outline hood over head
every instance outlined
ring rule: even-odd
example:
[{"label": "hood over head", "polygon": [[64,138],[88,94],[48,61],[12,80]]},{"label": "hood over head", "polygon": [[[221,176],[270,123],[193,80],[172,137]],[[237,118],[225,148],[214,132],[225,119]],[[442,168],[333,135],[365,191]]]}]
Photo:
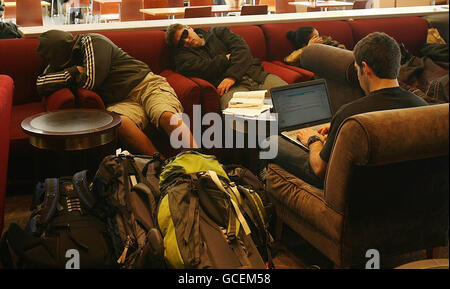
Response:
[{"label": "hood over head", "polygon": [[81,37],[79,35],[73,38],[72,34],[64,31],[56,30],[50,30],[43,33],[38,37],[39,43],[37,53],[49,64],[52,69],[59,70],[63,69],[74,64],[71,63],[73,59],[75,51],[80,48],[79,42]]}]

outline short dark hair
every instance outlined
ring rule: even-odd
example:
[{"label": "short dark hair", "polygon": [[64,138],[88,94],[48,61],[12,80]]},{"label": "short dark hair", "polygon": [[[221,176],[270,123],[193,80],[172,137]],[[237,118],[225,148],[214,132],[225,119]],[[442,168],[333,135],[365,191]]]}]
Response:
[{"label": "short dark hair", "polygon": [[165,40],[167,44],[171,47],[175,47],[175,44],[173,43],[175,34],[178,30],[185,28],[185,26],[181,24],[177,23],[176,24],[172,24],[168,27],[166,31],[166,35]]},{"label": "short dark hair", "polygon": [[388,79],[395,79],[398,77],[401,63],[401,52],[398,44],[395,39],[383,32],[374,32],[367,35],[356,44],[353,51],[356,64],[362,69],[362,61],[366,62],[368,66],[372,69],[377,77]]}]

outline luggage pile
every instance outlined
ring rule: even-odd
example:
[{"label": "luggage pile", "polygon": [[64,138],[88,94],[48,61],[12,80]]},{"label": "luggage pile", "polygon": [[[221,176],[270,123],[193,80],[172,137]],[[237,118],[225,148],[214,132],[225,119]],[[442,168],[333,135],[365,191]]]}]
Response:
[{"label": "luggage pile", "polygon": [[36,188],[35,207],[24,231],[16,224],[11,224],[0,243],[1,263],[8,268],[114,268],[137,269],[157,268],[196,269],[211,268],[224,269],[243,268],[256,269],[273,268],[271,253],[272,238],[269,232],[269,223],[272,205],[267,201],[263,183],[250,171],[240,166],[223,166],[212,155],[205,155],[193,150],[189,150],[164,161],[157,153],[152,156],[111,155],[104,158],[96,173],[92,176],[86,171],[79,172],[72,177],[50,178]]}]

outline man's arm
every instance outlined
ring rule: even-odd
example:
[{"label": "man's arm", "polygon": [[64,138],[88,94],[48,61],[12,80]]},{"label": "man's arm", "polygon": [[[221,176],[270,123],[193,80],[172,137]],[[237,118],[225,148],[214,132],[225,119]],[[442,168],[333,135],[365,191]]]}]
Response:
[{"label": "man's arm", "polygon": [[302,142],[306,146],[308,145],[308,141],[310,137],[314,135],[318,137],[320,140],[314,142],[309,145],[309,159],[311,167],[316,175],[321,178],[324,178],[327,166],[327,162],[323,161],[321,157],[320,158],[320,153],[323,147],[323,143],[325,142],[326,137],[314,130],[310,129],[303,129],[298,132],[297,136],[298,140]]},{"label": "man's arm", "polygon": [[50,67],[47,67],[44,71],[42,75],[38,76],[36,83],[38,94],[42,96],[47,96],[60,89],[65,88],[84,88],[93,90],[96,84],[99,85],[104,81],[109,72],[111,63],[111,54],[112,46],[107,44],[97,47],[92,41],[91,37],[88,35],[83,37],[82,46],[83,64],[79,66],[75,65],[67,68],[61,71],[48,73]]},{"label": "man's arm", "polygon": [[192,49],[182,49],[176,53],[175,58],[175,65],[178,71],[182,74],[189,77],[199,77],[205,79],[215,79],[221,76],[229,64],[228,58],[224,55],[217,55],[211,58],[208,56],[195,51]]},{"label": "man's arm", "polygon": [[222,40],[225,45],[230,53],[230,65],[222,76],[226,77],[230,77],[237,80],[240,80],[252,63],[253,57],[249,48],[247,44],[244,39],[240,36],[232,32],[229,28],[225,27],[218,27],[214,28],[214,32],[218,38]]},{"label": "man's arm", "polygon": [[110,71],[112,54],[112,46],[109,39],[98,38],[94,39],[89,35],[85,35],[82,40],[83,63],[82,68],[78,67],[80,74],[76,79],[77,87],[92,90],[96,87],[100,86],[108,75]]},{"label": "man's arm", "polygon": [[38,94],[41,96],[47,96],[60,89],[65,88],[71,88],[76,86],[76,79],[79,74],[79,72],[76,66],[73,66],[58,72],[48,73],[49,67],[45,69],[42,75],[38,76],[36,84]]},{"label": "man's arm", "polygon": [[320,156],[320,151],[321,151],[323,147],[323,143],[320,141],[316,141],[309,146],[310,151],[309,155],[311,168],[312,168],[315,174],[319,177],[323,179],[325,176],[326,169],[327,167],[327,163],[323,161],[321,157]]}]

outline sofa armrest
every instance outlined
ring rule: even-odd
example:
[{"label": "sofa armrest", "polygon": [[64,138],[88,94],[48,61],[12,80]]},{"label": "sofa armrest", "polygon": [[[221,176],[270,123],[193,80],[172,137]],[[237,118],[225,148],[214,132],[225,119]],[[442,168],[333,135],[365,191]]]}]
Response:
[{"label": "sofa armrest", "polygon": [[190,79],[196,83],[200,87],[201,93],[201,98],[200,103],[202,107],[202,115],[209,112],[213,112],[221,114],[220,101],[220,97],[215,87],[209,82],[201,78],[191,77]]},{"label": "sofa armrest", "polygon": [[272,62],[264,61],[263,60],[262,65],[265,71],[271,74],[277,75],[278,76],[289,84],[295,83],[299,82],[304,81],[304,76],[298,72],[292,69],[287,68],[274,63]]},{"label": "sofa armrest", "polygon": [[354,87],[359,87],[359,83],[356,70],[354,66],[354,57],[352,51],[331,46],[322,44],[315,44],[310,46],[305,47],[300,57],[300,66],[303,68],[313,72],[317,76],[327,79],[331,79],[345,83]]},{"label": "sofa armrest", "polygon": [[74,108],[75,106],[75,97],[71,90],[67,88],[63,88],[63,89],[58,90],[46,97],[43,97],[42,101],[47,112],[48,111],[63,109]]},{"label": "sofa armrest", "polygon": [[80,88],[82,89],[78,89],[77,94],[78,92],[78,103],[80,107],[84,108],[101,109],[105,110],[105,105],[103,101],[99,95],[95,92],[91,90],[84,89]]},{"label": "sofa armrest", "polygon": [[193,113],[193,105],[201,103],[200,96],[201,94],[200,89],[197,84],[190,79],[178,73],[171,70],[164,70],[160,75],[166,78],[168,82],[172,87],[175,91],[179,100],[183,107],[184,112],[192,119]]},{"label": "sofa armrest", "polygon": [[6,190],[7,176],[9,153],[10,139],[11,121],[12,101],[14,88],[14,84],[13,80],[10,76],[4,75],[0,75],[0,132],[1,136],[0,141],[0,236],[3,228],[3,213]]},{"label": "sofa armrest", "polygon": [[314,77],[314,73],[308,70],[298,67],[286,64],[286,63],[279,61],[272,61],[272,63],[279,65],[279,66],[293,70],[300,74],[300,82],[311,80]]}]

